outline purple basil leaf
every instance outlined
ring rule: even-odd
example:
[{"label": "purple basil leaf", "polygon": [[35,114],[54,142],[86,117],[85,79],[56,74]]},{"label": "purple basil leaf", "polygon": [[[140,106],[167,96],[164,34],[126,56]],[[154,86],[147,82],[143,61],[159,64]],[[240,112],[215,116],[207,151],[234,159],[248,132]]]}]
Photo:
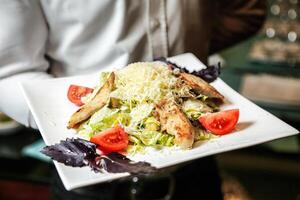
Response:
[{"label": "purple basil leaf", "polygon": [[117,173],[128,172],[132,174],[147,174],[152,173],[156,171],[156,168],[152,166],[149,163],[145,162],[135,162],[129,159],[125,156],[121,154],[114,152],[112,152],[104,156],[101,156],[97,162],[101,169],[103,169],[108,172],[113,173]]},{"label": "purple basil leaf", "polygon": [[44,154],[61,163],[63,163],[68,166],[77,167],[89,166],[94,172],[100,172],[104,170],[111,173],[115,173],[128,172],[134,174],[146,174],[154,172],[157,169],[146,162],[135,162],[129,159],[125,156],[121,154],[114,152],[110,153],[107,155],[98,155],[96,152],[96,144],[83,139],[75,138],[77,139],[71,138],[72,139],[67,138],[66,140],[60,142],[60,143],[44,147],[41,151]]},{"label": "purple basil leaf", "polygon": [[221,70],[220,62],[217,63],[217,64],[209,66],[206,68],[199,71],[193,71],[192,73],[193,75],[201,77],[201,78],[210,83],[211,82],[212,82],[217,79],[217,78],[220,74],[220,68]]},{"label": "purple basil leaf", "polygon": [[41,151],[44,154],[59,162],[63,163],[68,166],[77,167],[90,166],[95,170],[92,166],[94,166],[93,162],[95,162],[95,159],[97,155],[96,152],[96,145],[86,140],[81,139],[77,138],[76,139],[72,138],[70,139],[66,139],[65,141],[61,141],[60,143],[44,147]]},{"label": "purple basil leaf", "polygon": [[207,68],[196,71],[194,71],[190,72],[186,67],[178,66],[177,64],[167,60],[165,57],[158,57],[160,58],[156,58],[155,61],[160,61],[166,63],[172,69],[178,69],[182,72],[189,73],[199,77],[208,82],[212,82],[217,79],[217,78],[220,74],[220,68],[221,70],[220,62],[216,64],[209,66],[207,66]]}]

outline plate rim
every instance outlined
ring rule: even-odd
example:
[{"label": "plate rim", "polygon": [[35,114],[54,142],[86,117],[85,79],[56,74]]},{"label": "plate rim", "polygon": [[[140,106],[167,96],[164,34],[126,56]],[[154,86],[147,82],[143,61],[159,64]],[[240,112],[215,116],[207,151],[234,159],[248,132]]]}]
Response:
[{"label": "plate rim", "polygon": [[[163,168],[171,166],[193,160],[223,152],[226,152],[259,144],[278,139],[294,135],[299,134],[299,131],[274,115],[259,106],[236,91],[220,78],[217,80],[228,89],[248,104],[256,106],[260,111],[265,112],[271,115],[282,122],[290,128],[289,133],[284,136],[280,136],[275,137],[271,134],[267,135],[251,143],[245,142],[243,144],[239,143],[239,144],[228,146],[223,146],[216,150],[214,149],[210,151],[204,153],[198,154],[192,154],[185,158],[182,157],[174,162],[170,162],[158,167]],[[71,183],[65,175],[62,168],[58,165],[63,165],[55,161],[54,160],[54,164],[64,185],[67,190],[70,190],[84,186],[110,181],[120,178],[125,177],[130,175],[127,173],[122,173],[117,176],[110,178],[109,176],[105,177],[101,177],[101,179],[95,179],[91,180],[87,179],[85,181],[81,181],[77,183]],[[19,87],[20,87],[27,104],[35,120],[44,141],[46,145],[50,145],[50,143],[47,139],[46,131],[43,126],[41,120],[38,116],[38,112],[33,104],[30,100],[27,90],[34,81],[29,82],[23,82],[19,83]],[[83,75],[73,76],[50,79],[40,80],[36,80],[37,82],[44,81],[56,82],[58,80],[65,81],[63,80],[68,80],[71,78],[81,77],[82,78],[92,76],[96,76],[99,72],[90,74]],[[183,56],[192,56],[196,61],[201,63],[202,62],[191,53],[186,53],[174,57],[168,58],[173,61]],[[282,134],[276,133],[280,135]]]}]

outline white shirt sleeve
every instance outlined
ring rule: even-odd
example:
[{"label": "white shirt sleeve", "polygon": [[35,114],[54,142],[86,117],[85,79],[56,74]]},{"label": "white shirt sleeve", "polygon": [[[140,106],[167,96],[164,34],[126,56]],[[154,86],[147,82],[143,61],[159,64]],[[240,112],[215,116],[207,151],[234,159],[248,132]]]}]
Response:
[{"label": "white shirt sleeve", "polygon": [[18,82],[27,80],[48,78],[51,76],[46,73],[49,64],[48,63],[44,56],[48,29],[38,0],[25,1],[11,0],[6,0],[2,2],[0,8],[0,25],[1,29],[0,34],[0,92],[1,96],[0,101],[0,111],[3,112],[17,121],[26,126],[30,126],[36,128],[34,121],[31,117],[29,109],[26,104],[20,89]]}]

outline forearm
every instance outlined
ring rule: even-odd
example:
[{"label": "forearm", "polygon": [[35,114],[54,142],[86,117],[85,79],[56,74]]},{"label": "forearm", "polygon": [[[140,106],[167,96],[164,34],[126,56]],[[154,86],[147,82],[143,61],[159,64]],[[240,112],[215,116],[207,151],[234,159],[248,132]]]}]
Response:
[{"label": "forearm", "polygon": [[215,14],[211,32],[210,52],[211,54],[233,45],[253,35],[259,30],[263,23],[266,16],[266,0],[223,0],[221,1],[216,1],[214,5]]}]

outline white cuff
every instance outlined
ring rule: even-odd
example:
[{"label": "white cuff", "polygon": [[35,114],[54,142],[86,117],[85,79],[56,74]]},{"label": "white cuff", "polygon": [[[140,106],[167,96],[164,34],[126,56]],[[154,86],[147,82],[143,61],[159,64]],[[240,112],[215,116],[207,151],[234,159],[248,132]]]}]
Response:
[{"label": "white cuff", "polygon": [[36,124],[26,103],[21,90],[19,86],[19,82],[31,80],[46,79],[52,76],[48,74],[43,72],[29,72],[15,75],[4,79],[0,80],[0,92],[1,96],[0,101],[0,111],[4,113],[13,119],[22,124],[26,126],[26,127],[37,128]]}]

